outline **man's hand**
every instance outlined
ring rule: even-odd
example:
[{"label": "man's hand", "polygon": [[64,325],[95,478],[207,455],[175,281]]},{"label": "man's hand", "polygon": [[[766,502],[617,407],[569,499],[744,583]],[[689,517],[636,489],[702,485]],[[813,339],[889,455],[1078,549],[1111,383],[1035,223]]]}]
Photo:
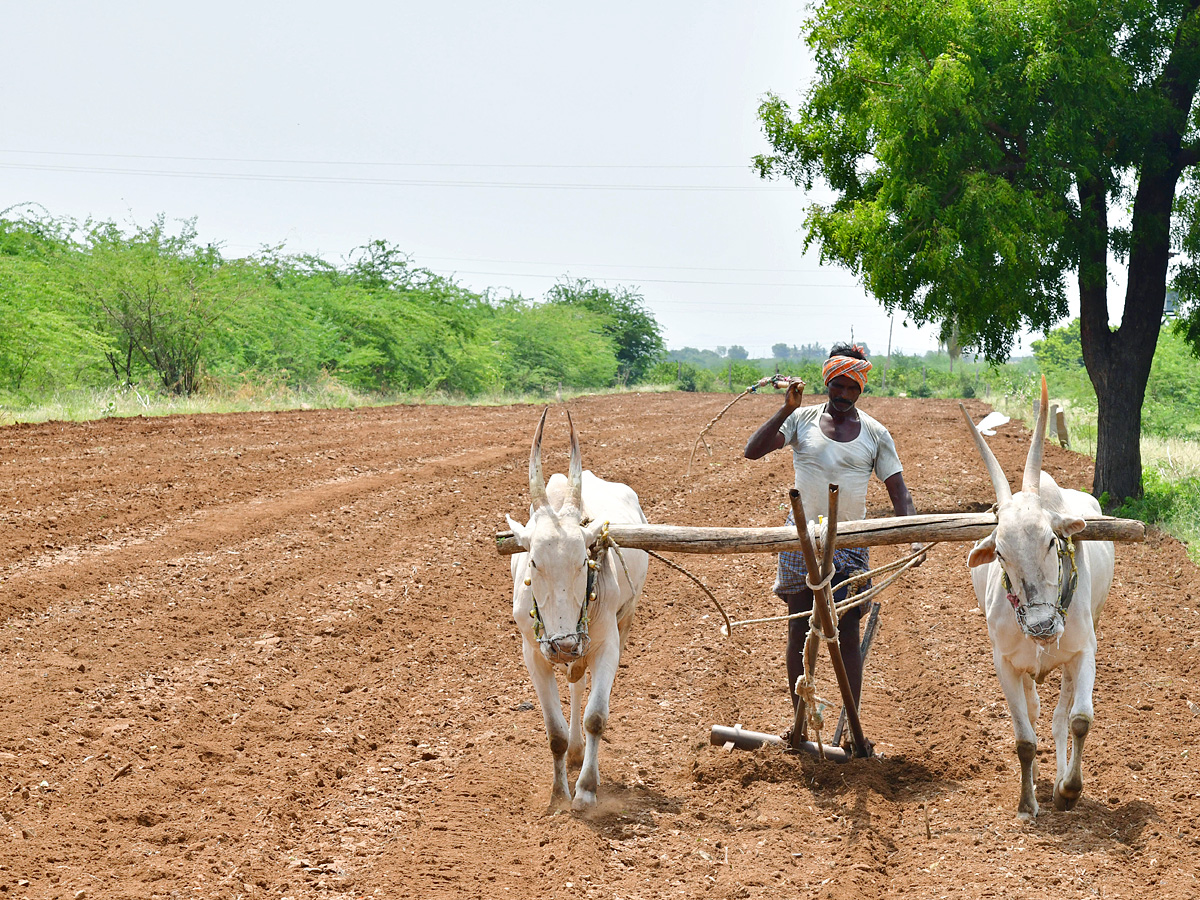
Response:
[{"label": "man's hand", "polygon": [[803,381],[798,379],[790,382],[787,389],[784,400],[784,406],[793,411],[801,406],[804,389],[807,384]]},{"label": "man's hand", "polygon": [[775,387],[787,387],[783,405],[751,436],[744,450],[745,458],[753,460],[762,458],[771,452],[784,446],[784,437],[780,429],[785,421],[801,404],[805,382],[797,378],[777,374],[763,380]]}]

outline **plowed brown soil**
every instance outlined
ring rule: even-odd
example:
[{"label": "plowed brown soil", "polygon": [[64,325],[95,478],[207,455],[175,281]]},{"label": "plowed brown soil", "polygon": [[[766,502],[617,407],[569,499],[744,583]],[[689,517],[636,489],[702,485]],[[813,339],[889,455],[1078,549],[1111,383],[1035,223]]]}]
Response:
[{"label": "plowed brown soil", "polygon": [[[710,602],[684,577],[654,562],[614,694],[596,815],[547,815],[551,759],[512,621],[509,564],[492,547],[506,512],[525,519],[528,447],[538,408],[409,407],[56,423],[0,429],[0,896],[39,898],[513,898],[821,897],[1194,898],[1200,895],[1200,776],[1190,754],[1200,733],[1197,640],[1199,576],[1178,541],[1154,533],[1146,543],[1118,545],[1116,582],[1100,628],[1095,725],[1086,747],[1084,797],[1071,814],[1052,810],[1049,714],[1057,697],[1057,675],[1042,686],[1040,817],[1030,826],[1016,822],[1017,770],[1013,736],[965,565],[966,545],[944,545],[888,595],[864,684],[863,721],[879,757],[840,765],[771,750],[729,751],[708,744],[713,722],[779,732],[788,722],[780,624],[720,634]],[[749,463],[740,448],[780,399],[755,395],[734,406],[708,436],[714,450],[683,478],[693,440],[729,397],[673,394],[610,396],[571,401],[587,468],[635,487],[651,522],[761,526],[781,524],[791,475],[786,453]],[[952,401],[864,399],[863,407],[892,428],[919,511],[974,511],[994,500],[984,471]],[[674,557],[705,580],[736,617],[777,614],[770,555]],[[1063,485],[1088,488],[1090,460],[1049,446],[1045,466]],[[1029,433],[1011,424],[990,440],[1010,477],[1019,478]],[[555,408],[547,430],[547,472],[566,469],[566,418]],[[875,483],[868,515],[890,514],[885,492]],[[822,695],[837,697],[826,663]]]}]

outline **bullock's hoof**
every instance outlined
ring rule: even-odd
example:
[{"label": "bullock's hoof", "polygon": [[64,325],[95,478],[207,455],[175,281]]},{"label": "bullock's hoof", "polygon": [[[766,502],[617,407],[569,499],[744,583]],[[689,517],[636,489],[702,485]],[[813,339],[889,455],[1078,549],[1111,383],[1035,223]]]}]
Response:
[{"label": "bullock's hoof", "polygon": [[576,795],[571,805],[572,810],[577,813],[584,813],[592,810],[595,806],[597,802],[597,794],[593,791],[580,790],[577,786]]},{"label": "bullock's hoof", "polygon": [[1081,790],[1073,789],[1069,789],[1060,785],[1056,785],[1054,789],[1053,798],[1054,808],[1058,811],[1069,811],[1074,809],[1081,795]]},{"label": "bullock's hoof", "polygon": [[561,791],[552,791],[551,797],[546,812],[547,815],[554,815],[569,810],[571,806],[571,798],[569,794]]}]

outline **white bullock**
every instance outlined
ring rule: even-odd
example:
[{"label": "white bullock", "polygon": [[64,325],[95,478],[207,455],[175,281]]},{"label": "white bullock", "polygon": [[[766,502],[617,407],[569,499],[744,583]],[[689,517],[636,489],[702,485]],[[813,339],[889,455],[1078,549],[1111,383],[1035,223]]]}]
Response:
[{"label": "white bullock", "polygon": [[975,592],[986,616],[994,664],[1012,719],[1021,771],[1021,790],[1017,818],[1030,822],[1039,812],[1034,790],[1037,776],[1035,724],[1041,709],[1036,687],[1055,669],[1061,669],[1061,693],[1051,721],[1057,764],[1052,799],[1057,810],[1072,810],[1082,791],[1082,752],[1094,714],[1092,696],[1096,670],[1095,626],[1110,589],[1114,571],[1114,550],[1111,542],[1082,541],[1077,544],[1070,537],[1085,528],[1084,516],[1101,514],[1101,507],[1090,494],[1060,487],[1041,469],[1048,405],[1047,388],[1043,377],[1040,404],[1020,492],[1014,495],[998,462],[960,403],[997,494],[997,528],[974,546],[968,557]]},{"label": "white bullock", "polygon": [[[511,565],[514,582],[513,616],[522,635],[524,659],[540,703],[554,761],[551,808],[587,809],[595,804],[599,777],[598,750],[609,712],[609,699],[620,657],[647,574],[648,556],[644,551],[609,549],[606,532],[607,523],[646,523],[636,493],[624,484],[607,482],[582,468],[578,439],[570,415],[570,475],[554,474],[547,485],[542,475],[541,444],[547,409],[537,425],[530,456],[529,481],[531,498],[530,519],[524,526],[506,517],[518,544],[526,551],[513,555]],[[570,696],[570,724],[565,721],[554,669],[565,666]],[[581,765],[572,802],[567,778],[567,765]],[[591,672],[587,706],[583,710],[584,674]]]}]

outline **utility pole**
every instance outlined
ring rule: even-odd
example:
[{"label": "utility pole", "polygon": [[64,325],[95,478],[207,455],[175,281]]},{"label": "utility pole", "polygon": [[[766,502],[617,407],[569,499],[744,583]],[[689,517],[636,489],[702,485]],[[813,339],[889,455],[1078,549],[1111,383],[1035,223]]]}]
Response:
[{"label": "utility pole", "polygon": [[889,332],[887,353],[881,387],[885,390],[887,386],[886,382],[888,370],[890,367],[890,360],[892,340],[892,334],[894,323],[894,314],[889,316]]}]

